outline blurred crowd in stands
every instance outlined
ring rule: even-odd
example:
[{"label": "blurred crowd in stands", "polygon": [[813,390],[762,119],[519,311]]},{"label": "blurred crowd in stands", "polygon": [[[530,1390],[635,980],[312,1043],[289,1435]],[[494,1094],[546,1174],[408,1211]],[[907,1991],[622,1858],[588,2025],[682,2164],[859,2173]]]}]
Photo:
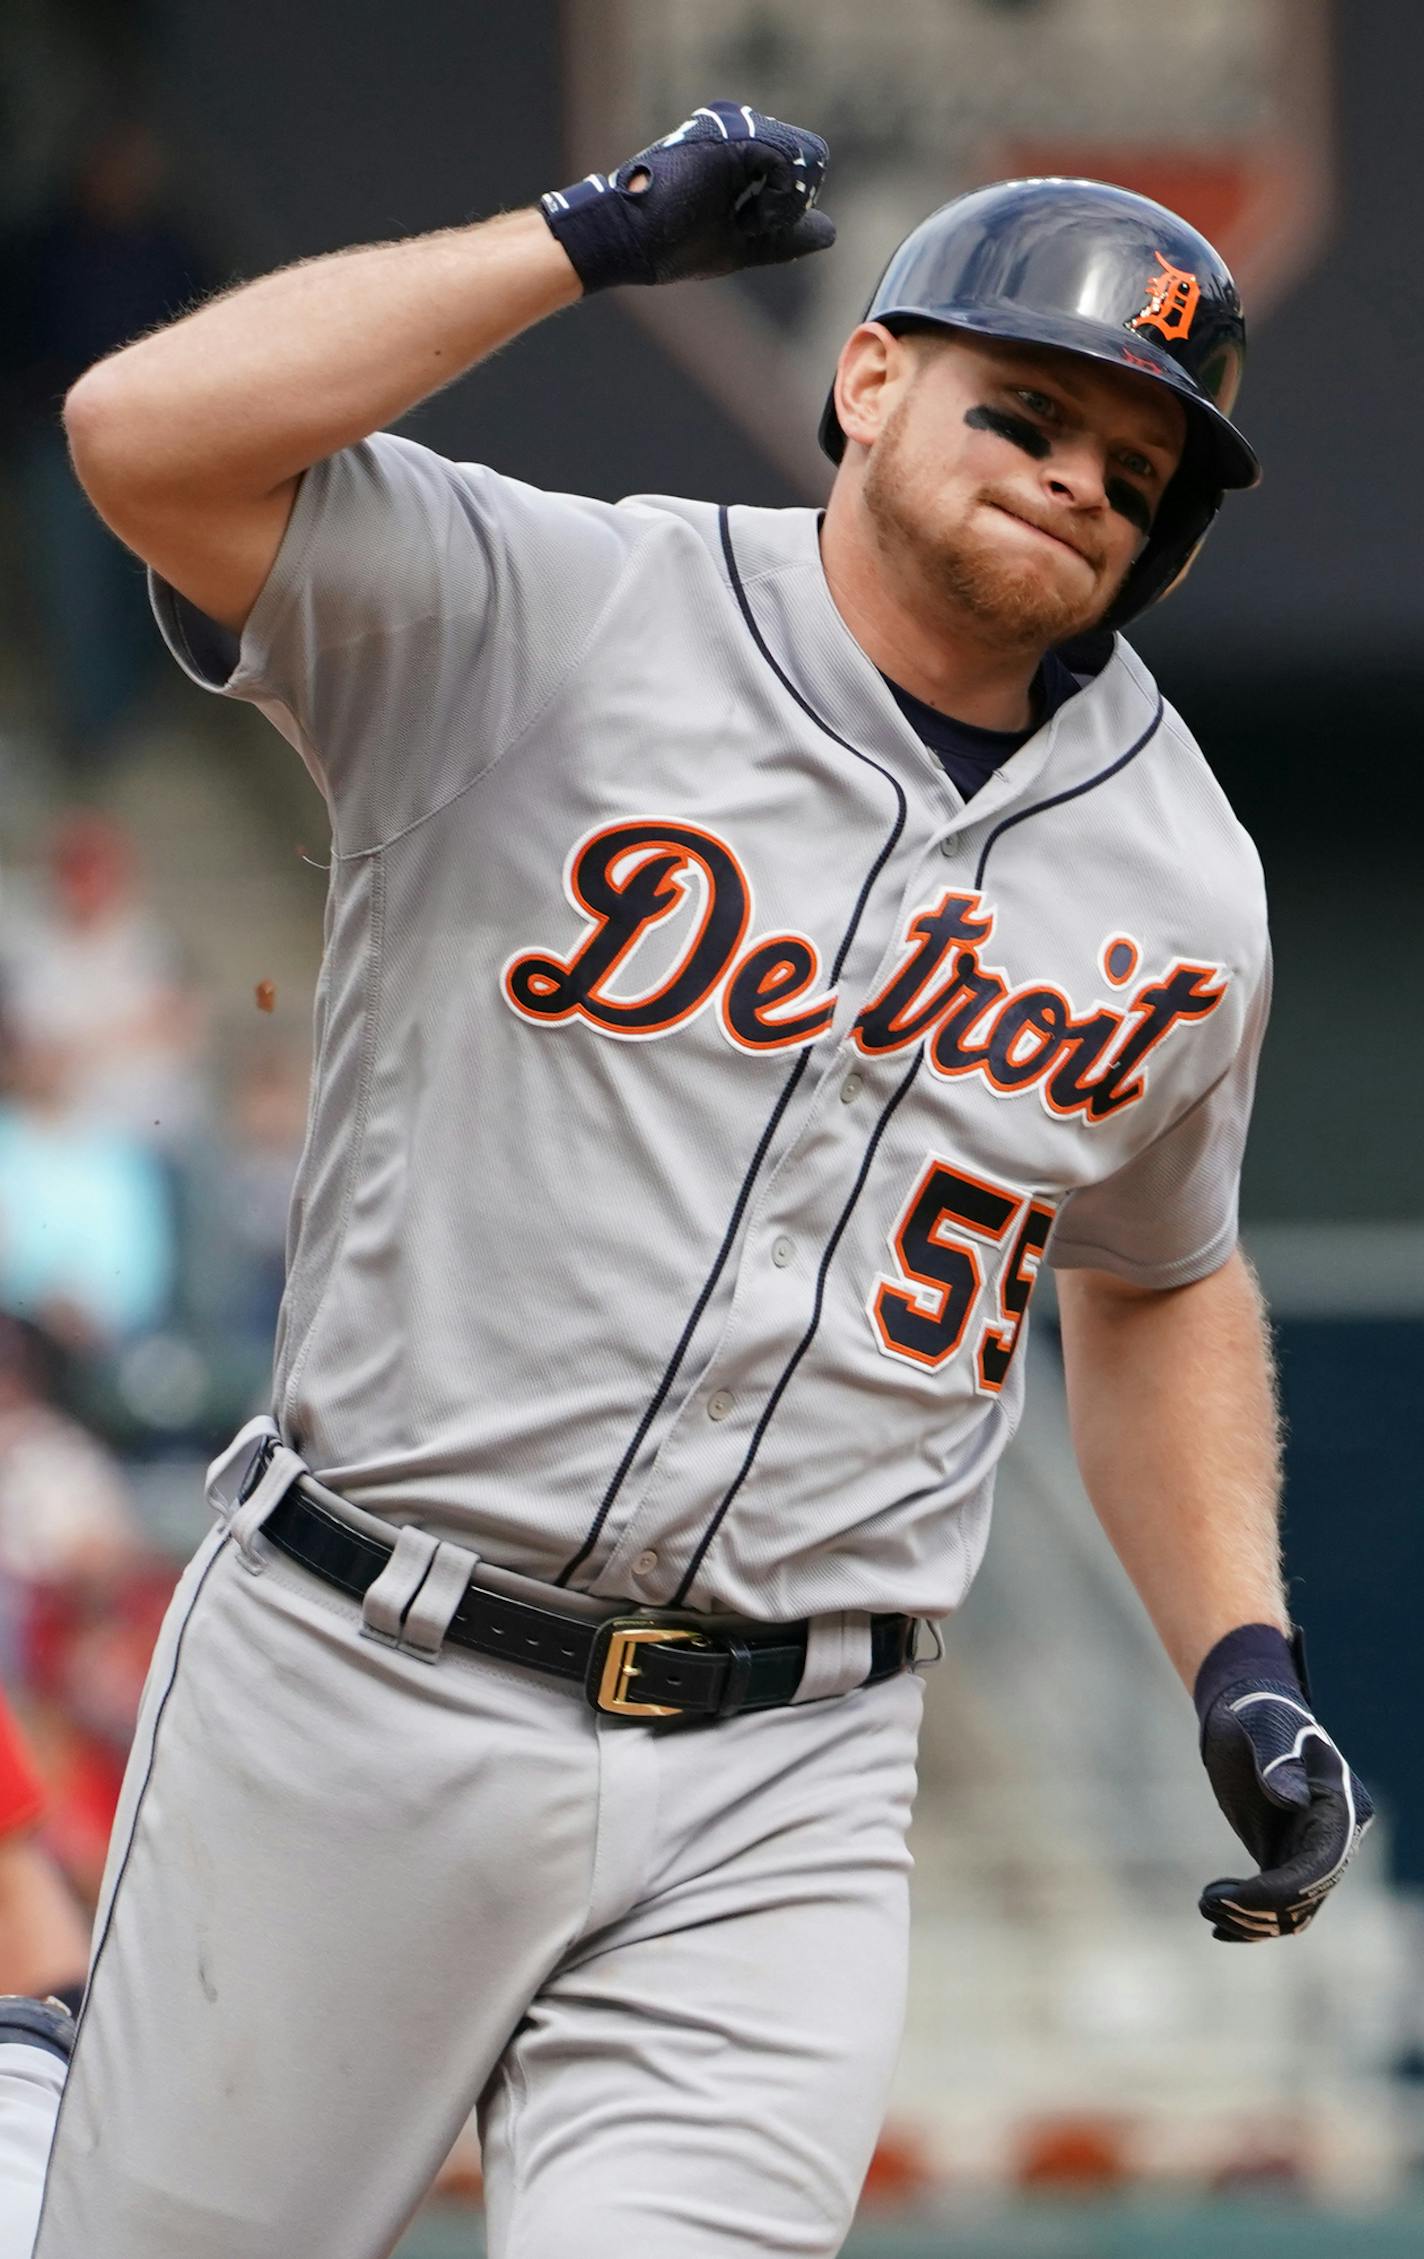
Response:
[{"label": "blurred crowd in stands", "polygon": [[135,846],[112,817],[82,807],[59,813],[40,869],[0,875],[0,1308],[40,1330],[65,1362],[70,1395],[114,1441],[142,1451],[174,1437],[201,1443],[262,1393],[281,1286],[286,1204],[305,1110],[304,1070],[277,1037],[254,1037],[248,1055],[214,1060],[203,1001],[142,887]]},{"label": "blurred crowd in stands", "polygon": [[167,1456],[200,1461],[265,1397],[282,1276],[286,1205],[305,1116],[305,1068],[273,1030],[240,1056],[215,1059],[202,998],[142,887],[135,844],[109,816],[71,807],[58,813],[43,862],[31,871],[0,871],[0,1678],[16,1690],[52,1792],[52,1844],[86,1897],[96,1885],[139,1687],[175,1567],[155,1546],[137,1504],[145,1471]]},{"label": "blurred crowd in stands", "polygon": [[[273,1331],[283,1275],[286,1208],[305,1115],[306,1055],[268,1019],[237,1047],[222,1030],[161,911],[141,841],[113,811],[114,793],[164,663],[139,566],[100,523],[71,475],[59,410],[66,390],[88,364],[208,294],[219,277],[167,189],[168,159],[138,104],[116,108],[76,71],[72,101],[32,18],[0,30],[0,627],[0,767],[12,789],[0,803],[0,1673],[48,1791],[41,1837],[83,1902],[93,1902],[147,1658],[178,1565],[146,1505],[155,1471],[170,1463],[185,1483],[246,1415],[266,1405]],[[7,742],[18,712],[41,751],[43,786],[26,826],[19,825]],[[60,88],[47,128],[36,99]]]}]

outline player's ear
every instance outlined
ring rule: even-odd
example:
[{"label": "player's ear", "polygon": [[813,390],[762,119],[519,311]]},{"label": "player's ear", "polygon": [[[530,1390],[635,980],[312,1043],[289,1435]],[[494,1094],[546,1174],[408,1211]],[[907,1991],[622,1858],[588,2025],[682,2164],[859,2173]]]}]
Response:
[{"label": "player's ear", "polygon": [[835,377],[835,399],[837,416],[848,443],[871,446],[883,428],[910,372],[911,358],[906,342],[877,322],[865,322],[853,331],[843,347]]}]

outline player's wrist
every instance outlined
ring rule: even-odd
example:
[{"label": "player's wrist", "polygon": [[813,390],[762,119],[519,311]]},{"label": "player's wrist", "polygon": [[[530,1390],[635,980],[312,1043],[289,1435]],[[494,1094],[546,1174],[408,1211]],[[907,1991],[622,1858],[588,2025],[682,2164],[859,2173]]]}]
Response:
[{"label": "player's wrist", "polygon": [[1203,1727],[1214,1705],[1231,1687],[1248,1682],[1278,1686],[1305,1695],[1296,1642],[1277,1626],[1262,1621],[1240,1625],[1218,1640],[1201,1663],[1193,1685],[1193,1698],[1199,1720]]},{"label": "player's wrist", "polygon": [[598,174],[561,191],[545,193],[537,206],[549,230],[577,276],[583,295],[628,283],[653,284],[658,278],[630,204],[633,194]]}]

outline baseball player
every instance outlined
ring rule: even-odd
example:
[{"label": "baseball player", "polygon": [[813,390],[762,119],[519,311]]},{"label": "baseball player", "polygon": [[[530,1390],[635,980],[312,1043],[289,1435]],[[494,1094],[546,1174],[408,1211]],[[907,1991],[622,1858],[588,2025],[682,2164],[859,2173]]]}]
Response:
[{"label": "baseball player", "polygon": [[243,287],[93,368],[66,405],[75,464],[99,511],[149,565],[162,632],[194,679],[259,705],[308,763],[331,808],[333,854],[310,1129],[296,1187],[273,1405],[211,1470],[217,1526],[189,1569],[159,1645],[120,1815],[34,2249],[40,2259],[338,2259],[388,2253],[475,2097],[481,2097],[493,2253],[831,2254],[841,2245],[880,2120],[902,2019],[919,1624],[954,1612],[984,1549],[995,1462],[1018,1417],[1028,1308],[1043,1259],[1058,1264],[1072,1412],[1089,1492],[1199,1710],[1210,1781],[1259,1868],[1203,1895],[1217,1937],[1255,1942],[1308,1924],[1371,1815],[1299,1677],[1277,1558],[1275,1417],[1261,1307],[1236,1241],[1236,1180],[1267,996],[1260,870],[1192,741],[1118,630],[1170,586],[1256,458],[1229,419],[1244,348],[1238,297],[1213,248],[1170,212],[1113,188],[1067,180],[1001,184],[944,207],[903,245],[841,357],[822,435],[838,470],[825,516],[660,498],[606,505],[442,458],[382,428],[535,322],[606,286],[689,281],[826,249],[819,137],[720,101],[620,168],[487,224],[323,258]]}]

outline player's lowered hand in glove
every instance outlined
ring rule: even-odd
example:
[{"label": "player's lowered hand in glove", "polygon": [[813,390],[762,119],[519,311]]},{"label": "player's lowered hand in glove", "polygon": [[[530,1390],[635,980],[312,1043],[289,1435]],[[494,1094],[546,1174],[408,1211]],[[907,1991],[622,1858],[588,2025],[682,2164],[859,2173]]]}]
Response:
[{"label": "player's lowered hand in glove", "polygon": [[1199,1907],[1218,1940],[1252,1942],[1300,1932],[1309,1924],[1347,1866],[1374,1814],[1371,1798],[1311,1709],[1299,1640],[1290,1645],[1276,1628],[1250,1624],[1230,1633],[1213,1648],[1198,1673],[1194,1693],[1201,1725],[1201,1752],[1218,1804],[1261,1870],[1251,1877],[1213,1881],[1202,1894]]},{"label": "player's lowered hand in glove", "polygon": [[614,285],[711,278],[751,267],[784,262],[830,246],[835,241],[835,224],[816,208],[830,153],[824,140],[812,132],[785,124],[747,105],[720,101],[701,107],[671,133],[606,175],[594,173],[567,189],[543,195],[540,208],[588,293]]}]

